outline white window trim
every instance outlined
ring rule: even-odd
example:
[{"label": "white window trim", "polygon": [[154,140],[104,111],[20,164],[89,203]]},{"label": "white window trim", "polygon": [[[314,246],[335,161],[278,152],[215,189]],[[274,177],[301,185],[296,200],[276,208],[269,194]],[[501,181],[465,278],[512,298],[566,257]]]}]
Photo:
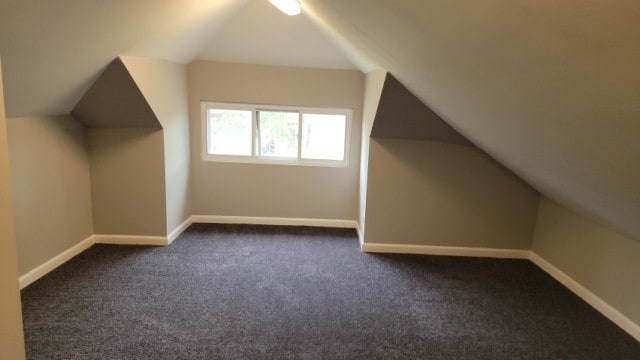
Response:
[{"label": "white window trim", "polygon": [[[348,167],[350,162],[352,117],[353,113],[352,109],[329,108],[271,105],[201,101],[201,129],[202,133],[201,146],[201,157],[203,161],[261,164],[278,165],[292,165],[311,166],[334,167]],[[252,156],[210,154],[208,152],[208,133],[207,110],[213,108],[235,110],[247,110],[252,112]],[[302,113],[309,114],[345,115],[346,119],[344,155],[344,160],[335,160],[301,159],[301,152],[302,147],[301,141]],[[290,111],[299,112],[300,116],[299,120],[298,157],[297,159],[288,158],[266,157],[258,155],[257,123],[256,112],[261,110]]]}]

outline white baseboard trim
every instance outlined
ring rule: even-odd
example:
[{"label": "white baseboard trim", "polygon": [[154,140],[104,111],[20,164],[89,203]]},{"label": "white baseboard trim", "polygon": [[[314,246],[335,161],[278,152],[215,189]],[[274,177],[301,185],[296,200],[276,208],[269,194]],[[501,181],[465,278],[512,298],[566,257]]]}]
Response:
[{"label": "white baseboard trim", "polygon": [[454,247],[438,246],[365,243],[361,243],[361,250],[364,252],[377,253],[396,253],[413,254],[480,257],[499,258],[528,259],[605,316],[638,341],[640,341],[640,325],[634,322],[612,306],[585,287],[534,252],[529,250],[498,249],[486,248]]},{"label": "white baseboard trim", "polygon": [[165,246],[169,245],[168,237],[156,236],[125,235],[95,235],[95,243],[100,244],[130,245],[140,245],[161,246]]},{"label": "white baseboard trim", "polygon": [[530,250],[530,255],[529,259],[535,264],[594,308],[633,337],[640,342],[640,326],[586,288],[568,275],[557,268],[534,252]]},{"label": "white baseboard trim", "polygon": [[306,226],[314,226],[348,228],[356,229],[360,242],[362,251],[372,253],[399,253],[433,255],[501,258],[528,259],[550,275],[637,340],[640,341],[640,326],[579,283],[534,252],[527,250],[461,247],[364,243],[357,221],[352,220],[278,218],[222,216],[194,215],[186,220],[166,237],[158,236],[116,235],[92,235],[47,261],[19,278],[19,286],[21,290],[87,249],[96,244],[145,245],[166,246],[172,242],[189,226],[193,223],[212,223],[247,224]]},{"label": "white baseboard trim", "polygon": [[167,236],[168,244],[170,244],[188,228],[193,222],[193,216],[190,216]]},{"label": "white baseboard trim", "polygon": [[331,219],[290,218],[270,217],[255,217],[233,216],[201,215],[195,215],[191,217],[192,223],[210,223],[233,224],[246,224],[269,225],[302,226],[328,227],[339,228],[357,228],[357,221],[353,220]]},{"label": "white baseboard trim", "polygon": [[493,258],[529,259],[529,250],[505,249],[485,248],[461,247],[418,245],[385,244],[375,243],[362,243],[361,248],[362,252],[377,253],[395,253],[452,256],[484,257]]},{"label": "white baseboard trim", "polygon": [[72,258],[76,256],[92,246],[95,242],[95,237],[91,235],[77,244],[57,255],[29,272],[19,277],[19,286],[21,290],[47,274]]}]

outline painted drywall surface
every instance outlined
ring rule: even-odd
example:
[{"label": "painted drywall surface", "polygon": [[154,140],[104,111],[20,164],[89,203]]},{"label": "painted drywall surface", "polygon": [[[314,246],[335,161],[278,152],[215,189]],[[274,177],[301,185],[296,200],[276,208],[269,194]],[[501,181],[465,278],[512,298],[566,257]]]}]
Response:
[{"label": "painted drywall surface", "polygon": [[129,1],[125,0],[99,1],[65,0],[64,6],[57,2],[34,0],[0,1],[0,51],[5,59],[7,111],[9,117],[19,117],[39,115],[68,114],[101,71],[116,57],[122,54],[137,55],[188,63],[197,55],[248,0],[217,0],[213,1],[193,0],[168,1],[146,0]]},{"label": "painted drywall surface", "polygon": [[372,138],[370,144],[366,217],[367,229],[365,243],[378,243],[476,247],[510,249],[529,249],[532,241],[538,202],[538,193],[512,174],[476,149],[462,145],[423,141]]},{"label": "painted drywall surface", "polygon": [[167,233],[170,233],[186,220],[191,214],[190,173],[190,150],[188,104],[187,74],[185,65],[161,60],[146,58],[125,56],[122,60],[162,125],[164,137],[164,147],[167,224]]},{"label": "painted drywall surface", "polygon": [[24,359],[25,357],[21,307],[18,278],[18,266],[14,217],[11,198],[10,164],[8,150],[7,129],[5,116],[2,74],[0,65],[0,320],[0,348],[2,352],[2,356],[8,359]]},{"label": "painted drywall surface", "polygon": [[13,199],[15,211],[19,266],[20,275],[25,274],[93,234],[90,177],[90,164],[86,139],[86,128],[71,116],[54,117],[16,118],[8,119],[9,140]]},{"label": "painted drywall surface", "polygon": [[565,273],[636,323],[640,325],[640,282],[637,277],[640,272],[640,243],[633,240],[591,219],[578,214],[544,197],[540,201],[538,217],[532,249],[537,254],[560,270]]},{"label": "painted drywall surface", "polygon": [[[188,66],[193,182],[193,206],[195,214],[202,215],[255,216],[355,220],[358,216],[358,188],[361,128],[364,75],[356,70],[328,70],[207,62],[194,62]],[[199,100],[316,107],[353,108],[351,139],[350,164],[345,168],[248,164],[209,162],[201,160],[203,134]]]},{"label": "painted drywall surface", "polygon": [[115,58],[91,86],[71,111],[71,115],[90,128],[162,128],[144,96],[120,58]]},{"label": "painted drywall surface", "polygon": [[355,69],[354,65],[332,41],[331,37],[321,30],[304,12],[298,16],[287,16],[267,1],[257,1],[253,0],[247,2],[228,23],[217,32],[211,41],[196,58],[197,60],[239,63],[245,63],[316,68]]},{"label": "painted drywall surface", "polygon": [[640,2],[633,0],[585,2],[548,0],[524,2],[504,0],[485,2],[388,0],[304,0],[306,9],[320,17],[353,45],[395,76],[433,110],[474,143],[550,198],[603,220],[616,229],[640,241],[640,167],[639,154],[640,111],[638,91],[640,54]]},{"label": "painted drywall surface", "polygon": [[384,69],[376,69],[366,74],[365,83],[363,107],[363,119],[361,149],[360,178],[359,211],[358,223],[361,237],[364,237],[365,231],[365,223],[366,201],[368,174],[369,148],[371,131],[383,88],[384,83],[387,73]]},{"label": "painted drywall surface", "polygon": [[465,137],[460,134],[436,114],[392,75],[388,73],[385,80],[372,131],[370,136],[381,138],[392,138],[435,141],[473,146]]},{"label": "painted drywall surface", "polygon": [[139,129],[88,129],[88,141],[91,164],[91,184],[94,232],[103,235],[121,235],[166,236],[166,217],[163,136],[163,130]]},{"label": "painted drywall surface", "polygon": [[[469,139],[542,191],[561,202],[597,215],[636,238],[640,238],[640,192],[636,191],[640,176],[637,135],[640,129],[637,85],[640,81],[640,44],[637,40],[640,24],[640,2],[633,0],[605,1],[530,1],[525,3],[507,0],[483,2],[390,0],[304,0],[305,12],[320,24],[328,26],[326,33],[335,36],[343,50],[354,49],[353,63],[374,63],[389,70],[416,95]],[[225,36],[223,26],[235,14],[233,3],[242,4],[241,0],[125,1],[103,1],[67,0],[62,7],[56,2],[25,0],[0,2],[0,50],[5,60],[7,110],[12,117],[67,113],[103,68],[118,54],[136,54],[188,62],[216,36]],[[364,53],[370,61],[357,61]]]}]

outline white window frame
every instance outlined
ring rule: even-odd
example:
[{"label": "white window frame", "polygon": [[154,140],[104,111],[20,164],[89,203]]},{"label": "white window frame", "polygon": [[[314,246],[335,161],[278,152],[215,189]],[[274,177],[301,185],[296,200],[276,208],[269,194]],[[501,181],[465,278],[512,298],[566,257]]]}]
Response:
[{"label": "white window frame", "polygon": [[[351,143],[352,109],[328,108],[272,105],[235,103],[201,101],[202,147],[201,156],[203,161],[284,165],[321,166],[328,167],[348,167],[349,163]],[[209,109],[240,110],[252,111],[252,155],[232,155],[208,154],[209,135],[207,114]],[[345,127],[344,152],[344,160],[306,159],[301,158],[302,140],[302,114],[345,115],[346,122]],[[298,147],[297,158],[283,158],[259,155],[257,120],[256,116],[258,111],[278,111],[295,112],[299,113],[298,126]]]}]

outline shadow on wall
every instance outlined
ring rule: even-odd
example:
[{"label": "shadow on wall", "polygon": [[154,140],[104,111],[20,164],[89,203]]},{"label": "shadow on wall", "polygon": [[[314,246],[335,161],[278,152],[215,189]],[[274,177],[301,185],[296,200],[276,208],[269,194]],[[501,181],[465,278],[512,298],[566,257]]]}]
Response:
[{"label": "shadow on wall", "polygon": [[391,75],[387,73],[373,125],[369,151],[366,216],[366,243],[454,246],[512,249],[530,249],[536,218],[539,194],[525,182],[477,148],[418,99]]}]

